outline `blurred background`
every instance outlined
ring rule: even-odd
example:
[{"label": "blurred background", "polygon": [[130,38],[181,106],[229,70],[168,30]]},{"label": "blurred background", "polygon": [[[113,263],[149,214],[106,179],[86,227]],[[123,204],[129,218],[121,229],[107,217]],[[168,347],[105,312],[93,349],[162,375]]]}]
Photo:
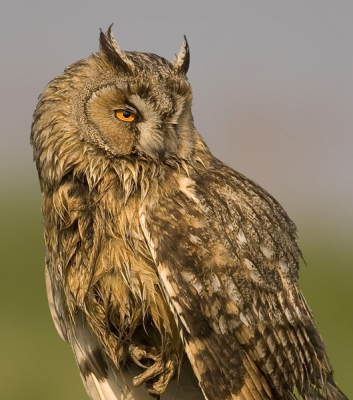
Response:
[{"label": "blurred background", "polygon": [[1,201],[1,282],[0,379],[1,397],[8,400],[31,399],[87,399],[70,347],[57,335],[48,310],[44,280],[44,249],[40,191],[29,141],[31,121],[38,96],[50,80],[61,73],[66,66],[98,50],[99,27],[105,29],[114,21],[114,34],[122,49],[156,53],[170,59],[178,52],[185,32],[191,48],[191,66],[188,76],[194,90],[193,110],[196,126],[215,155],[265,188],[280,202],[298,227],[300,244],[307,265],[301,264],[300,285],[314,314],[319,330],[325,341],[335,372],[336,379],[348,397],[353,397],[353,136],[353,2],[349,0],[245,1],[238,0],[226,1],[140,1],[44,0],[14,1],[1,3],[0,21],[1,51],[0,76],[1,104],[0,111],[2,124],[0,154]]}]

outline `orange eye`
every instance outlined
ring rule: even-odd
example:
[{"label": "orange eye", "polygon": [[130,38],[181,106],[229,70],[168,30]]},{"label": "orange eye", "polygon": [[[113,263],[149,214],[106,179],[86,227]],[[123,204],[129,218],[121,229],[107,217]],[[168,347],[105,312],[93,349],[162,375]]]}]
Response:
[{"label": "orange eye", "polygon": [[129,122],[131,122],[135,120],[136,118],[136,114],[128,110],[124,110],[124,111],[119,110],[114,113],[116,113],[116,117],[122,121]]}]

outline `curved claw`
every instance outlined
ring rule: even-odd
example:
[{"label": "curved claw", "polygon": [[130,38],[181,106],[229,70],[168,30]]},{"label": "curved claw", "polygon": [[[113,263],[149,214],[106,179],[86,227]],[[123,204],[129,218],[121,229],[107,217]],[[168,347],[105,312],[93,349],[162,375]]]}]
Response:
[{"label": "curved claw", "polygon": [[130,356],[133,362],[138,366],[142,368],[147,369],[148,367],[140,362],[136,357],[135,355],[131,354],[130,355]]},{"label": "curved claw", "polygon": [[155,361],[157,360],[158,354],[157,350],[153,347],[149,347],[144,345],[139,345],[131,344],[129,347],[129,353],[132,360],[136,365],[142,368],[147,369],[148,367],[140,362],[141,359],[152,359]]}]

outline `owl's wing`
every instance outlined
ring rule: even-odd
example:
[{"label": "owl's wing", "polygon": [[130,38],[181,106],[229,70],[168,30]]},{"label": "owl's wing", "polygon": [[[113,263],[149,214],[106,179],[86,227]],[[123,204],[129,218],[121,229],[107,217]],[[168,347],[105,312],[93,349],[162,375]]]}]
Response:
[{"label": "owl's wing", "polygon": [[73,349],[83,382],[88,393],[93,400],[141,400],[146,398],[146,391],[143,387],[135,388],[132,384],[132,378],[141,372],[133,369],[125,368],[121,371],[117,371],[112,365],[105,355],[102,347],[93,335],[83,312],[79,311],[75,313],[73,327],[69,331],[69,340]]},{"label": "owl's wing", "polygon": [[306,398],[341,399],[332,376],[324,346],[315,326],[312,316],[297,286],[298,260],[301,255],[296,243],[296,229],[283,210],[273,198],[257,185],[215,160],[213,169],[186,177],[175,177],[176,190],[169,196],[161,199],[142,219],[145,235],[155,259],[163,289],[173,312],[183,338],[187,354],[206,398],[212,400],[239,399],[243,400],[276,399],[292,399],[295,388]]}]

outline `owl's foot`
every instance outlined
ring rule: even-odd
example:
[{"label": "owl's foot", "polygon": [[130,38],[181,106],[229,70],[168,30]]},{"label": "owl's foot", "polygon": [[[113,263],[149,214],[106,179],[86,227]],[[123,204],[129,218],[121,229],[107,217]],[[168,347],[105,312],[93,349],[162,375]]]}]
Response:
[{"label": "owl's foot", "polygon": [[146,369],[152,365],[146,365],[141,363],[140,360],[144,359],[147,360],[152,360],[156,361],[159,355],[158,350],[154,347],[148,346],[140,344],[141,345],[135,345],[133,344],[129,346],[129,350],[130,356],[134,363],[139,366]]},{"label": "owl's foot", "polygon": [[[139,386],[145,383],[150,394],[154,395],[158,395],[164,392],[177,369],[178,362],[177,357],[173,354],[169,354],[169,357],[161,356],[156,348],[143,345],[131,345],[129,349],[130,355],[135,364],[146,369],[143,373],[135,377],[133,381],[134,386]],[[141,362],[141,360],[147,360],[145,361],[151,365],[146,365]],[[150,360],[153,360],[152,366]]]}]

